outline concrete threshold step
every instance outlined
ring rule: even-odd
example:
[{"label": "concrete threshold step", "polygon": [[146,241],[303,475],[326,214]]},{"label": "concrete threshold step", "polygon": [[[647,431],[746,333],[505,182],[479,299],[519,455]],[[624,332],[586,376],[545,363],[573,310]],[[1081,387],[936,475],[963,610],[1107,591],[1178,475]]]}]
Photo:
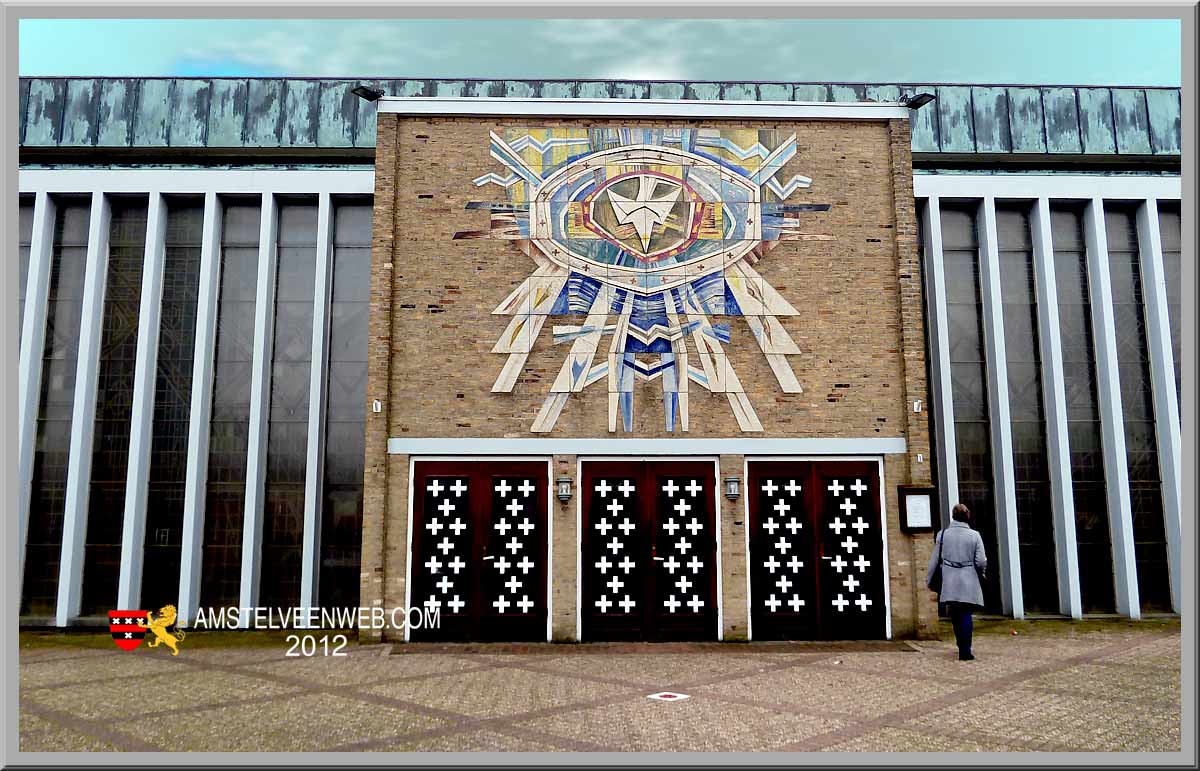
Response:
[{"label": "concrete threshold step", "polygon": [[391,655],[447,654],[546,654],[553,655],[711,653],[745,654],[750,653],[871,653],[921,652],[921,649],[906,640],[849,640],[845,641],[787,641],[725,642],[601,642],[579,643],[457,643],[421,642],[397,643],[391,646]]}]

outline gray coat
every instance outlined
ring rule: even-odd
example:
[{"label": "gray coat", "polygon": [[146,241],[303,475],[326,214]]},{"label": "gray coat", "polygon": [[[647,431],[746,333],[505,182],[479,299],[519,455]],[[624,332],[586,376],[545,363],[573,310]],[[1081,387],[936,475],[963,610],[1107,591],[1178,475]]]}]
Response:
[{"label": "gray coat", "polygon": [[986,571],[987,561],[981,536],[964,522],[952,521],[949,526],[937,534],[934,548],[929,565],[927,579],[928,586],[940,556],[942,563],[942,577],[939,601],[968,603],[982,606],[984,601],[980,580]]}]

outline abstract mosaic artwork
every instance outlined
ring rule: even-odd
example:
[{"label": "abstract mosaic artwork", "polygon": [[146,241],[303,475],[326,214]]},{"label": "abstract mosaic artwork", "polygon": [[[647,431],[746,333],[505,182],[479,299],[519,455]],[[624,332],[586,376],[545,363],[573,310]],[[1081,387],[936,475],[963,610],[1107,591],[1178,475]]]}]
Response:
[{"label": "abstract mosaic artwork", "polygon": [[608,385],[608,431],[632,431],[635,381],[661,381],[665,431],[689,430],[689,384],[725,395],[743,432],[764,430],[725,351],[733,333],[724,317],[743,318],[785,393],[801,393],[801,386],[786,357],[801,352],[778,318],[800,313],[752,267],[773,247],[783,240],[829,240],[833,237],[801,230],[801,215],[829,210],[828,204],[788,200],[811,184],[809,177],[782,173],[798,152],[795,134],[771,129],[615,128],[511,129],[491,133],[491,156],[506,168],[474,179],[475,186],[495,185],[507,193],[503,202],[470,202],[468,208],[490,211],[490,230],[457,232],[454,237],[512,239],[536,265],[531,275],[492,311],[512,318],[492,351],[508,357],[491,391],[511,392],[549,316],[578,316],[581,323],[552,326],[552,343],[569,348],[531,431],[551,432],[571,395],[602,381]]}]

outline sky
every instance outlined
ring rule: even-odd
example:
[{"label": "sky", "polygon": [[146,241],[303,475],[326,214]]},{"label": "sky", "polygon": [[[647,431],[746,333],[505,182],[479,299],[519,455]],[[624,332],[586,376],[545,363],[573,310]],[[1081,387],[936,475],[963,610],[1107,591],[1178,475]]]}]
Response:
[{"label": "sky", "polygon": [[760,20],[638,19],[547,20],[173,20],[23,19],[19,29],[19,69],[22,76],[245,76],[530,79],[659,79],[664,80],[1042,84],[1180,86],[1181,34],[1178,20]]}]

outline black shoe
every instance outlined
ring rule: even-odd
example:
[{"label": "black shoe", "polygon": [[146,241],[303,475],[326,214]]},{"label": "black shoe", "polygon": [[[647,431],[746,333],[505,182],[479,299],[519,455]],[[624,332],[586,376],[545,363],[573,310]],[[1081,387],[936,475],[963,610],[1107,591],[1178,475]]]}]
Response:
[{"label": "black shoe", "polygon": [[960,661],[971,661],[975,660],[974,654],[968,653],[964,654],[960,653],[959,658]]}]

